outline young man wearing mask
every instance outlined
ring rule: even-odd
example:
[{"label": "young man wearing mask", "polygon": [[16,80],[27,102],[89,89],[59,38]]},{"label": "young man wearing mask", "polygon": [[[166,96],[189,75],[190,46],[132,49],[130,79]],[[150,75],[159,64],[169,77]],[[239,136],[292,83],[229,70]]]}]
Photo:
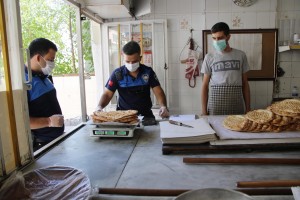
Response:
[{"label": "young man wearing mask", "polygon": [[138,43],[133,41],[129,41],[123,48],[123,53],[125,64],[122,66],[114,70],[106,84],[105,90],[101,97],[98,105],[97,110],[101,110],[106,107],[112,98],[117,89],[119,94],[118,101],[117,110],[131,110],[129,109],[138,110],[138,114],[139,114],[147,118],[155,118],[151,109],[152,103],[150,96],[150,87],[155,95],[160,107],[159,115],[164,118],[169,116],[169,113],[167,107],[165,94],[161,87],[157,77],[155,73],[151,68],[140,63],[141,57],[141,51],[140,47]]},{"label": "young man wearing mask", "polygon": [[[56,90],[53,85],[49,77],[52,71],[56,67],[54,62],[57,49],[56,45],[52,42],[44,38],[37,38],[31,42],[29,46],[30,56],[30,61],[32,73],[32,89],[27,92],[30,122],[30,126],[33,140],[33,147],[34,151],[35,151],[45,145],[59,136],[63,134],[64,130],[64,119],[62,113],[56,94]],[[28,69],[25,65],[25,72],[26,80],[28,80]]]},{"label": "young man wearing mask", "polygon": [[213,46],[217,52],[207,54],[202,65],[201,71],[204,75],[203,78],[201,96],[202,94],[202,115],[219,115],[242,114],[250,110],[250,91],[246,72],[249,71],[249,66],[245,52],[229,47],[230,31],[228,25],[223,22],[219,22],[212,27],[211,30],[213,42]]}]

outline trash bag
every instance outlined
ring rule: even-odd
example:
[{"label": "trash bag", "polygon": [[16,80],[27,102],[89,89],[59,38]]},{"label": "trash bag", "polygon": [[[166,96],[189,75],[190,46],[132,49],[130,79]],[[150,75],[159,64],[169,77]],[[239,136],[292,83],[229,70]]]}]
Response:
[{"label": "trash bag", "polygon": [[25,188],[25,180],[21,172],[13,172],[7,180],[5,180],[4,184],[1,186],[0,191],[0,199],[3,200],[7,200],[18,199],[23,200],[30,199],[30,192],[29,190]]},{"label": "trash bag", "polygon": [[[18,185],[24,186],[23,190],[24,194],[19,198],[10,197],[6,195],[7,199],[57,199],[64,200],[68,199],[77,200],[87,199],[91,192],[91,187],[90,182],[87,176],[81,171],[70,167],[60,166],[53,166],[51,167],[41,168],[27,173],[23,175],[24,184],[19,184],[22,182],[20,178],[14,178],[15,182],[20,182]],[[14,193],[10,191],[16,191],[16,188],[7,188],[6,186],[5,190],[9,192],[6,194]],[[2,187],[0,190],[0,199],[6,199],[1,197],[2,191]],[[29,192],[29,194],[25,192]],[[3,193],[4,195],[7,193]]]}]

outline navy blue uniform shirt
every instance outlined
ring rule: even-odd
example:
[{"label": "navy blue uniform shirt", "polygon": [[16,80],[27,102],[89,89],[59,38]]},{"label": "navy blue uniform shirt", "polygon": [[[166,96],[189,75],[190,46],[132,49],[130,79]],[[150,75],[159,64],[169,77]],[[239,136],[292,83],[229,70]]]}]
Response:
[{"label": "navy blue uniform shirt", "polygon": [[[53,85],[51,81],[45,75],[32,71],[32,89],[27,92],[28,99],[29,115],[31,117],[49,117],[55,114],[62,114],[62,113],[56,94],[56,90]],[[63,134],[64,130],[64,126],[62,127],[48,127],[37,129],[32,129],[31,131],[34,136],[41,141],[48,142],[52,141],[54,139]],[[26,67],[25,72],[26,80],[28,80],[28,72]]]},{"label": "navy blue uniform shirt", "polygon": [[106,84],[106,88],[114,92],[117,90],[119,94],[117,110],[127,110],[131,109],[138,110],[138,114],[147,117],[154,117],[154,116],[151,110],[152,106],[152,103],[150,95],[150,89],[160,85],[156,75],[152,68],[151,68],[140,63],[139,72],[136,78],[132,77],[127,69],[124,65],[114,70]]}]

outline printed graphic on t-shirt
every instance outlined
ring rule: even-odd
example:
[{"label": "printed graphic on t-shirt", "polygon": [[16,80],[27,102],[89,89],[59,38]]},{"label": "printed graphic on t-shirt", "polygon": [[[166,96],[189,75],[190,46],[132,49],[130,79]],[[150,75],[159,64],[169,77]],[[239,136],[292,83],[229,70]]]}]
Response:
[{"label": "printed graphic on t-shirt", "polygon": [[214,63],[213,67],[212,65],[212,69],[214,72],[227,71],[236,70],[240,70],[240,61],[238,60],[229,60],[225,61],[222,61]]}]

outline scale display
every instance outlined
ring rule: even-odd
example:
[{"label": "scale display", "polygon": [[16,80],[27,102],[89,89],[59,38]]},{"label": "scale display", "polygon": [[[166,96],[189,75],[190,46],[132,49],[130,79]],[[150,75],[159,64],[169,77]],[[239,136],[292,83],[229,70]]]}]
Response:
[{"label": "scale display", "polygon": [[114,130],[93,130],[93,135],[98,136],[128,136],[130,132],[130,131]]},{"label": "scale display", "polygon": [[136,127],[136,125],[127,125],[105,124],[106,125],[97,124],[92,130],[90,134],[90,136],[97,137],[133,137],[133,134]]}]

